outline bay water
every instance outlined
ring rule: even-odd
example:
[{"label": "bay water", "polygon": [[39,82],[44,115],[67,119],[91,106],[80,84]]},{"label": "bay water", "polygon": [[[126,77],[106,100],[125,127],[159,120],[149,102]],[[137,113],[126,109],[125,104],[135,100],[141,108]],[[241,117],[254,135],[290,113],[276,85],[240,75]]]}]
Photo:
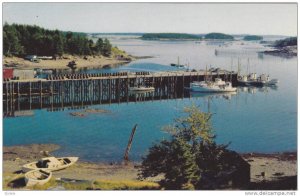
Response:
[{"label": "bay water", "polygon": [[46,110],[34,110],[34,116],[11,118],[3,118],[3,141],[5,146],[39,143],[55,143],[62,147],[53,154],[60,156],[79,156],[81,160],[96,162],[121,162],[133,125],[138,124],[130,154],[130,160],[138,161],[147,154],[147,149],[155,143],[168,138],[169,134],[163,131],[162,127],[173,123],[175,118],[184,116],[183,108],[195,104],[203,111],[213,113],[212,123],[217,143],[231,143],[229,148],[241,153],[252,152],[271,153],[289,151],[296,151],[297,147],[297,58],[286,58],[261,54],[260,52],[270,48],[257,42],[236,41],[230,42],[203,41],[199,42],[191,41],[143,41],[135,37],[117,36],[108,37],[113,44],[133,55],[140,56],[153,56],[153,58],[141,59],[115,68],[100,70],[83,70],[90,73],[101,72],[146,71],[173,71],[177,69],[170,66],[170,63],[177,63],[179,57],[180,64],[186,64],[191,69],[204,69],[214,67],[236,71],[239,60],[243,73],[255,72],[259,74],[264,73],[269,74],[271,78],[277,78],[280,82],[277,88],[266,87],[262,88],[253,88],[239,87],[237,95],[213,95],[193,94],[188,98],[141,102],[104,105],[92,105],[88,108],[107,110],[111,113],[89,113],[83,118],[70,115],[70,113],[79,110],[67,110],[56,112],[50,112]]}]

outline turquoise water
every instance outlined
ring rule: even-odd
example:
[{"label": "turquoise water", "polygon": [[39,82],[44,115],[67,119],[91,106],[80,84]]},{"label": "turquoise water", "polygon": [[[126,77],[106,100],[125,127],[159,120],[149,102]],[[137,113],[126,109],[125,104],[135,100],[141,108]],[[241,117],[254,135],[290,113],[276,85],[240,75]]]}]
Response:
[{"label": "turquoise water", "polygon": [[[204,111],[209,111],[213,113],[213,128],[217,136],[217,143],[226,143],[231,142],[230,148],[239,152],[262,152],[267,153],[289,151],[296,151],[297,147],[297,58],[287,59],[270,56],[260,56],[256,54],[257,49],[240,49],[246,51],[242,54],[237,54],[229,47],[230,54],[214,56],[212,47],[220,47],[212,45],[200,45],[199,51],[206,48],[207,60],[199,59],[199,64],[205,65],[205,61],[210,61],[212,65],[226,68],[233,67],[228,64],[234,56],[239,56],[244,63],[250,57],[251,69],[259,73],[268,72],[272,78],[278,78],[280,83],[277,89],[268,88],[256,89],[239,88],[238,93],[229,97],[221,95],[193,95],[189,98],[157,101],[88,106],[90,108],[105,109],[112,112],[108,114],[89,114],[85,117],[70,116],[70,112],[82,110],[67,110],[55,112],[49,112],[45,110],[34,110],[34,116],[29,117],[5,118],[3,122],[4,132],[3,145],[13,145],[37,143],[54,143],[62,146],[55,154],[59,155],[78,156],[83,160],[98,162],[102,161],[109,162],[122,160],[131,130],[136,123],[138,127],[133,142],[130,154],[130,159],[138,161],[147,153],[147,149],[154,143],[170,136],[161,130],[162,127],[172,123],[174,118],[184,115],[182,111],[185,106],[196,104]],[[161,54],[152,59],[139,60],[128,65],[102,71],[109,72],[129,70],[146,71],[168,70],[172,69],[167,62],[173,63],[169,56],[173,51],[174,57],[179,48],[193,48],[198,46],[193,43],[173,44],[168,51],[163,50],[169,45],[165,42],[156,44],[151,42],[151,47],[157,47],[152,51],[153,55]],[[142,55],[150,50],[149,45],[142,42],[138,48],[133,44],[122,47],[121,43],[119,47]],[[192,68],[198,68],[194,63]],[[87,70],[91,72],[100,70]],[[137,42],[131,40],[127,42]],[[190,55],[189,59],[193,59]]]}]

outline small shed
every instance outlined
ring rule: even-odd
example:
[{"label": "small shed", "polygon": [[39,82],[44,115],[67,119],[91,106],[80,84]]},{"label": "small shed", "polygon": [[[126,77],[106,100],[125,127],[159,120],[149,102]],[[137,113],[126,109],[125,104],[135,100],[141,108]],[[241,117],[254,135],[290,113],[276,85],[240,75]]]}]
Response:
[{"label": "small shed", "polygon": [[3,79],[12,79],[14,77],[13,74],[13,69],[11,68],[4,68],[3,71]]},{"label": "small shed", "polygon": [[23,80],[28,79],[33,79],[35,76],[35,71],[31,69],[14,69],[13,73],[13,77],[17,79]]}]

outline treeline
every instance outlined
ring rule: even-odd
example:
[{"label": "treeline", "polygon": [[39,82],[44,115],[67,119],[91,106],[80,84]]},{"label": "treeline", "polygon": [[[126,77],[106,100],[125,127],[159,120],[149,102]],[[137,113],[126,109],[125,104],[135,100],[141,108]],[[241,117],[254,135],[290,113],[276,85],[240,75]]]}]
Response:
[{"label": "treeline", "polygon": [[250,41],[261,40],[264,38],[262,36],[252,35],[247,35],[249,36],[245,36],[243,39],[246,41]]},{"label": "treeline", "polygon": [[[141,38],[141,39],[148,40],[159,40],[163,39],[174,40],[202,40],[203,38],[201,34],[195,34],[177,33],[145,33]],[[204,34],[204,39],[223,39],[232,40],[235,38],[232,36],[227,34],[219,33],[209,33],[205,35]]]},{"label": "treeline", "polygon": [[92,40],[87,38],[85,33],[64,32],[57,30],[48,30],[37,26],[27,25],[12,24],[12,26],[6,23],[3,27],[3,51],[4,55],[9,56],[22,56],[32,54],[44,56],[60,56],[64,54],[81,55],[99,55],[110,56],[112,48],[112,46],[108,39],[103,40],[99,37],[95,44]]},{"label": "treeline", "polygon": [[297,37],[289,37],[291,38],[287,38],[282,40],[277,40],[274,45],[275,47],[279,47],[292,46],[296,46],[297,44]]},{"label": "treeline", "polygon": [[192,34],[178,33],[148,33],[144,34],[141,38],[147,40],[164,39],[201,39],[201,36]]},{"label": "treeline", "polygon": [[232,36],[227,34],[219,33],[210,33],[205,35],[205,39],[223,39],[232,40],[235,38]]}]

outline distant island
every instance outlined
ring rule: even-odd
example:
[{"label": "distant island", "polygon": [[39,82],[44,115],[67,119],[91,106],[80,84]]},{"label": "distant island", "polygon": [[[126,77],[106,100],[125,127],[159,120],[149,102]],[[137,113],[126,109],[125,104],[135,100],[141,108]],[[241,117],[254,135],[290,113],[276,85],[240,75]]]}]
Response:
[{"label": "distant island", "polygon": [[265,54],[269,54],[272,55],[285,57],[288,58],[292,57],[297,56],[297,37],[291,37],[284,39],[275,41],[274,45],[272,46],[276,49],[274,50],[270,50],[262,52]]},{"label": "distant island", "polygon": [[202,37],[203,36],[194,34],[178,33],[146,33],[141,36],[141,39],[146,40],[198,40],[202,38]]},{"label": "distant island", "polygon": [[205,40],[203,39],[210,40],[234,40],[234,37],[230,35],[221,33],[209,33],[205,35],[201,34],[196,34],[178,33],[146,33],[139,37],[143,40]]},{"label": "distant island", "polygon": [[243,40],[248,41],[254,41],[263,40],[263,37],[262,36],[252,35],[248,35],[244,37]]},{"label": "distant island", "polygon": [[210,39],[225,40],[234,40],[234,37],[230,35],[221,33],[209,33],[205,35],[205,39]]}]

